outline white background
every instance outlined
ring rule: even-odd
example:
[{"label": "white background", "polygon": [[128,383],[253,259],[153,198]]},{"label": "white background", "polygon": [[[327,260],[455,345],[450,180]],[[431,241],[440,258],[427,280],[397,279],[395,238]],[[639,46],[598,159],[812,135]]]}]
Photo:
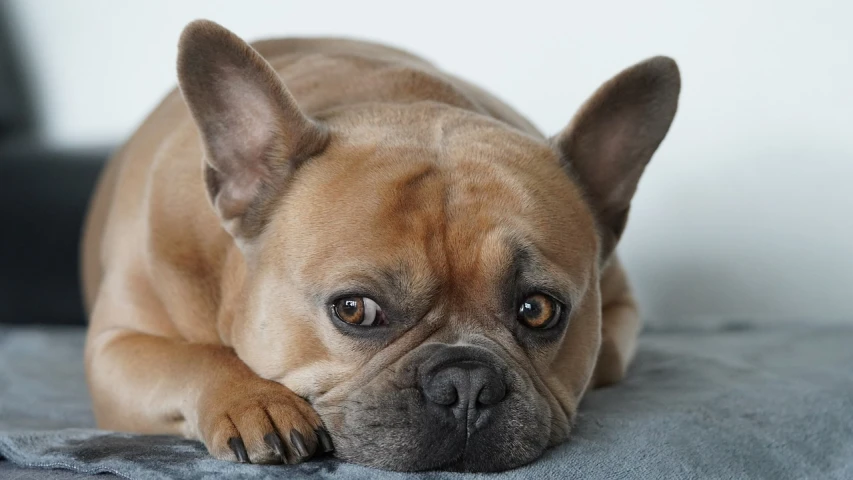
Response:
[{"label": "white background", "polygon": [[495,1],[376,2],[152,0],[134,2],[109,0],[9,0],[39,101],[45,139],[62,147],[117,143],[127,136],[174,83],[175,41],[184,25],[196,17],[214,19],[247,39],[291,35],[342,35],[385,41],[414,51],[498,94],[549,134],[561,129],[584,99],[602,82],[625,67],[651,55],[666,54],[678,60],[683,74],[683,94],[676,122],[643,179],[621,249],[650,322],[677,324],[711,318],[758,317],[772,321],[853,321],[853,11],[853,1],[690,1],[678,0],[551,2],[525,0],[508,9]]}]

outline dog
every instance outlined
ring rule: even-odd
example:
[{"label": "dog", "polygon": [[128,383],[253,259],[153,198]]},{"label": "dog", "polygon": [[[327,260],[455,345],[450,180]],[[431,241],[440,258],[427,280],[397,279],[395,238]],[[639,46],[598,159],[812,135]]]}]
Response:
[{"label": "dog", "polygon": [[626,69],[599,87],[562,131],[549,138],[496,97],[410,53],[380,44],[333,38],[272,39],[249,44],[218,24],[200,19],[187,25],[180,38],[177,63],[178,89],[170,93],[107,164],[91,200],[82,246],[84,294],[90,318],[85,351],[87,378],[98,427],[120,431],[180,435],[201,441],[215,458],[240,462],[293,464],[329,452],[343,460],[390,470],[500,471],[532,462],[548,448],[567,440],[584,392],[620,381],[634,356],[640,323],[636,302],[615,251],[641,174],[665,136],[676,112],[680,87],[679,67],[668,57],[653,57]]}]

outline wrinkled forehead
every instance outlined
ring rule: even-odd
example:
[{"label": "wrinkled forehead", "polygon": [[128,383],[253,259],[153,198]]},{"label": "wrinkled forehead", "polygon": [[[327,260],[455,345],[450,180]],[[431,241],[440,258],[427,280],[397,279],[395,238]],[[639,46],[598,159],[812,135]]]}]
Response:
[{"label": "wrinkled forehead", "polygon": [[560,169],[552,152],[542,143],[519,134],[491,131],[483,127],[459,133],[445,125],[443,133],[431,132],[429,140],[413,134],[406,142],[398,131],[394,141],[333,141],[323,156],[303,167],[271,227],[277,234],[275,248],[285,256],[288,267],[328,286],[362,282],[383,283],[376,288],[419,292],[419,297],[427,297],[446,287],[456,292],[492,290],[491,284],[521,262],[530,270],[536,269],[561,288],[571,288],[572,277],[586,277],[597,246],[593,222],[576,187]]}]

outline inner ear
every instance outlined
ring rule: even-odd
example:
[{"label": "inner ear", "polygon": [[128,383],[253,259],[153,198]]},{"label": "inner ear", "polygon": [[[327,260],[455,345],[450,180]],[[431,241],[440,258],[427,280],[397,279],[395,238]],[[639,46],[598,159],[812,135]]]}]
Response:
[{"label": "inner ear", "polygon": [[601,86],[582,107],[569,125],[551,140],[566,171],[581,185],[600,227],[602,242],[602,256],[606,258],[610,254],[624,231],[631,201],[643,171],[667,133],[676,112],[680,87],[680,76],[676,62],[666,57],[655,57],[628,68]]},{"label": "inner ear", "polygon": [[[242,158],[249,160],[262,157],[267,154],[276,153],[266,151],[276,147],[275,129],[286,127],[276,106],[275,92],[268,88],[263,79],[251,78],[254,72],[250,70],[243,71],[231,67],[222,69],[220,73],[213,76],[209,92],[218,90],[215,97],[209,96],[204,100],[212,103],[198,108],[200,124],[205,126],[205,136],[212,161],[222,167],[228,167],[228,159]],[[282,144],[282,151],[277,153],[287,154]],[[262,164],[257,165],[251,165],[260,168]],[[220,105],[212,104],[220,101]]]},{"label": "inner ear", "polygon": [[236,237],[254,236],[262,226],[263,215],[258,214],[298,165],[309,157],[322,151],[329,138],[325,128],[305,115],[272,67],[244,41],[226,29],[212,22],[194,21],[186,27],[179,42],[178,75],[181,92],[199,129],[205,152],[204,180],[212,203],[227,230]]}]

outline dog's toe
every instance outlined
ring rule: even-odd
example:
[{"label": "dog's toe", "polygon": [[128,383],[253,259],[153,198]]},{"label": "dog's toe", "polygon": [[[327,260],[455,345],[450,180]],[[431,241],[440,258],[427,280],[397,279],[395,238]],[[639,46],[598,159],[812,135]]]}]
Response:
[{"label": "dog's toe", "polygon": [[235,455],[238,462],[243,463],[249,463],[250,459],[244,443],[242,439],[238,437],[233,437],[228,440],[228,444],[231,449]]},{"label": "dog's toe", "polygon": [[200,435],[212,455],[220,459],[248,463],[272,464],[279,463],[296,464],[309,459],[317,452],[327,453],[332,450],[331,439],[322,426],[322,422],[317,414],[307,402],[279,384],[264,381],[256,383],[252,387],[241,390],[239,396],[232,395],[217,402],[211,397],[210,408],[200,414]]}]

